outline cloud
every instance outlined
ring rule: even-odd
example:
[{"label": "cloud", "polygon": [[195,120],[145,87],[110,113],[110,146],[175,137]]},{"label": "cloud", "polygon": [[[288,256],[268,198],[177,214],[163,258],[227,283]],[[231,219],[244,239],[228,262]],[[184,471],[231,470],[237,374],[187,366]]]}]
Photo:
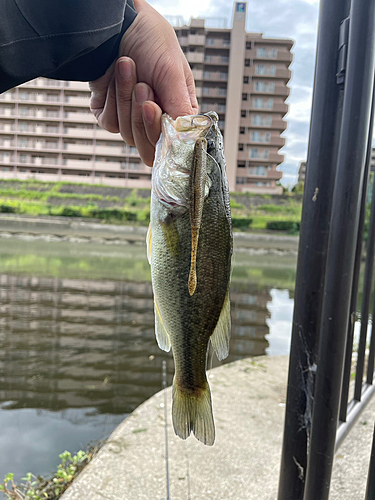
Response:
[{"label": "cloud", "polygon": [[[306,159],[309,125],[311,110],[312,92],[314,71],[319,1],[315,0],[264,0],[260,2],[248,2],[246,30],[250,32],[261,32],[267,37],[281,37],[293,39],[295,43],[292,50],[293,54],[293,62],[290,68],[292,72],[292,78],[289,83],[291,94],[288,100],[289,112],[286,117],[288,126],[283,135],[286,139],[286,145],[281,152],[285,157],[285,162],[278,168],[284,172],[283,184],[290,184],[292,179],[297,179],[299,163]],[[191,0],[187,2],[178,1],[173,3],[165,0],[150,0],[151,4],[164,15],[182,15],[187,22],[190,17],[224,17],[228,19],[228,28],[231,24],[234,3],[222,0],[203,2],[199,0]]]}]

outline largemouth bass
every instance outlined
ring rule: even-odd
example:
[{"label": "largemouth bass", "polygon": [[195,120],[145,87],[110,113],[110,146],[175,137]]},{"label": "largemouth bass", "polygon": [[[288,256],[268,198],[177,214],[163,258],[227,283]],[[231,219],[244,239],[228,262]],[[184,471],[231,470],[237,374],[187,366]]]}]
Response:
[{"label": "largemouth bass", "polygon": [[206,376],[206,362],[208,346],[210,340],[219,360],[226,358],[229,352],[230,320],[229,285],[232,250],[232,236],[229,194],[223,151],[223,139],[217,124],[218,116],[212,112],[205,115],[179,117],[174,121],[167,115],[162,116],[162,134],[157,144],[152,175],[151,218],[147,239],[154,297],[156,339],[160,348],[168,352],[172,346],[175,365],[173,388],[172,416],[175,433],[185,440],[192,431],[197,439],[208,445],[214,445],[215,434],[210,391]]}]

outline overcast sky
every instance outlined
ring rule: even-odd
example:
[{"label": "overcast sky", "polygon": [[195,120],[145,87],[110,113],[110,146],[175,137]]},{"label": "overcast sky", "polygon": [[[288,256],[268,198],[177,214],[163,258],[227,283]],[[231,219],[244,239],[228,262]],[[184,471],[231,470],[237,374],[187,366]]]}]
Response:
[{"label": "overcast sky", "polygon": [[[281,151],[285,156],[285,161],[279,168],[285,173],[282,181],[284,185],[292,185],[296,183],[298,174],[299,162],[306,159],[315,57],[319,0],[249,0],[247,10],[247,32],[260,32],[269,37],[284,37],[293,39],[295,43],[293,49],[292,78],[289,84],[291,88],[291,94],[288,100],[289,112],[286,117],[288,127],[284,135],[286,139],[286,145]],[[151,5],[164,15],[180,15],[187,21],[192,17],[226,17],[228,21],[227,27],[231,27],[234,2],[219,0],[192,0],[186,1],[176,0],[172,3],[168,0],[148,0]]]}]

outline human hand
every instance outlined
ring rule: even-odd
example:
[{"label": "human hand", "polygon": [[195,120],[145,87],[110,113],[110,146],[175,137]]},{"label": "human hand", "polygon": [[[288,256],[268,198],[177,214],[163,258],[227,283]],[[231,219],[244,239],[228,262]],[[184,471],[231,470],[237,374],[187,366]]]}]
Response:
[{"label": "human hand", "polygon": [[119,53],[121,57],[109,68],[104,76],[89,85],[92,91],[91,108],[101,127],[112,132],[120,132],[127,144],[136,146],[144,163],[152,167],[155,145],[160,135],[161,127],[160,117],[163,111],[174,117],[198,113],[193,75],[179,44],[172,26],[144,0],[133,0],[138,14],[134,21],[121,40]]}]

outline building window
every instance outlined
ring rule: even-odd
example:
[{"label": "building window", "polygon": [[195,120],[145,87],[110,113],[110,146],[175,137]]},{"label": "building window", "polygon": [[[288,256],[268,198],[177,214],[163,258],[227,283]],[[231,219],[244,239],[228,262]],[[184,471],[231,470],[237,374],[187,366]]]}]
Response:
[{"label": "building window", "polygon": [[257,115],[252,115],[252,124],[254,125],[267,126],[271,126],[272,124],[272,116],[270,115],[265,116]]},{"label": "building window", "polygon": [[258,142],[269,143],[270,141],[271,136],[270,132],[262,133],[258,131],[252,131],[251,134],[251,140],[254,142]]},{"label": "building window", "polygon": [[245,163],[238,163],[238,168],[245,168]]},{"label": "building window", "polygon": [[250,65],[250,59],[245,59],[245,66],[249,67]]},{"label": "building window", "polygon": [[249,166],[248,169],[248,175],[266,176],[267,174],[267,166],[257,165],[255,166]]},{"label": "building window", "polygon": [[263,99],[261,98],[254,98],[253,100],[253,104],[254,108],[259,109],[263,108]]},{"label": "building window", "polygon": [[243,151],[244,149],[244,144],[240,143],[239,145],[238,143],[238,149],[239,151]]},{"label": "building window", "polygon": [[276,73],[276,66],[274,65],[268,66],[261,64],[257,64],[256,67],[256,74],[259,75],[263,75],[274,76]]},{"label": "building window", "polygon": [[247,111],[245,110],[241,110],[241,117],[244,117],[244,119],[247,115]]},{"label": "building window", "polygon": [[215,44],[215,40],[212,38],[206,38],[206,45],[211,46]]},{"label": "building window", "polygon": [[237,177],[236,179],[236,183],[239,184],[246,184],[247,180],[246,177]]},{"label": "building window", "polygon": [[24,163],[27,162],[27,156],[25,154],[21,154],[20,157],[20,162]]},{"label": "building window", "polygon": [[250,50],[251,48],[251,43],[252,42],[248,41],[246,43],[246,49]]},{"label": "building window", "polygon": [[266,48],[258,48],[257,51],[257,57],[262,58],[276,58],[277,56],[277,49],[275,48],[268,49]]},{"label": "building window", "polygon": [[256,81],[255,84],[255,91],[273,93],[274,91],[275,86],[274,82],[270,82]]},{"label": "building window", "polygon": [[243,101],[247,101],[248,99],[248,94],[247,93],[243,93],[242,95],[242,99]]},{"label": "building window", "polygon": [[240,127],[240,134],[245,134],[245,127]]},{"label": "building window", "polygon": [[244,84],[248,84],[249,82],[249,76],[244,76],[243,78],[243,82]]},{"label": "building window", "polygon": [[269,155],[269,149],[265,149],[262,153],[258,148],[250,148],[250,158],[267,159],[268,159]]}]

